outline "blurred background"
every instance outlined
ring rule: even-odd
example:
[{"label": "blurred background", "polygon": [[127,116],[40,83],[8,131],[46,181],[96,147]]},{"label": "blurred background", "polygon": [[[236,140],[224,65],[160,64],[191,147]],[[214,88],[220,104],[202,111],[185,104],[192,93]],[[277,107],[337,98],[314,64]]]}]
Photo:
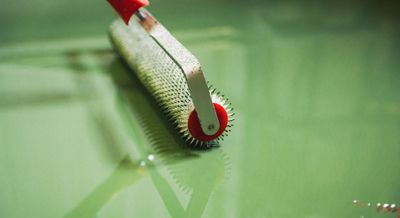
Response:
[{"label": "blurred background", "polygon": [[[306,217],[310,218],[341,217],[399,217],[400,195],[400,51],[399,4],[395,1],[269,1],[262,0],[238,1],[153,0],[147,9],[199,58],[208,80],[230,98],[236,112],[236,120],[232,132],[218,148],[205,151],[198,151],[186,148],[132,72],[114,52],[107,36],[108,25],[118,17],[106,1],[88,1],[1,0],[0,13],[0,217],[283,217]],[[387,210],[377,203],[386,204]]]}]

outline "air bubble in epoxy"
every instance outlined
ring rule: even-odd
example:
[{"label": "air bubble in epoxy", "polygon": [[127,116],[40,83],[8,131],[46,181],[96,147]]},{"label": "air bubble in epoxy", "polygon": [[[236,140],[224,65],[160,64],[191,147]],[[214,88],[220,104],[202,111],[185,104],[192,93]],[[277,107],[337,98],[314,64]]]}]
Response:
[{"label": "air bubble in epoxy", "polygon": [[152,161],[156,158],[155,157],[153,154],[149,154],[151,155],[148,155],[147,159],[148,157],[148,160]]}]

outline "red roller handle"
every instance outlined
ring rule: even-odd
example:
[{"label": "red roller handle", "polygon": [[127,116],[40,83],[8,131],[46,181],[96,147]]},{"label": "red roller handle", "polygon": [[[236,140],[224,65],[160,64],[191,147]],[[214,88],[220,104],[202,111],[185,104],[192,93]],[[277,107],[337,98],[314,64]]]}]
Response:
[{"label": "red roller handle", "polygon": [[107,0],[117,12],[126,24],[128,24],[129,21],[133,14],[137,11],[142,7],[149,5],[149,4],[148,0]]}]

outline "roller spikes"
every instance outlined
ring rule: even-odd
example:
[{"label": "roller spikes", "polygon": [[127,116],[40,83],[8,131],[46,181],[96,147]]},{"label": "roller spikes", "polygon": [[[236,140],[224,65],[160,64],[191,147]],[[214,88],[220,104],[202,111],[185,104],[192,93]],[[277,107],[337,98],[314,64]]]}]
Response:
[{"label": "roller spikes", "polygon": [[[211,96],[212,102],[221,105],[226,112],[228,117],[228,123],[225,129],[222,134],[215,139],[210,141],[204,141],[194,138],[189,131],[188,126],[188,118],[191,113],[194,109],[193,103],[189,100],[187,100],[191,98],[183,98],[186,99],[176,102],[177,99],[170,99],[174,101],[165,101],[167,95],[159,95],[157,101],[158,102],[162,112],[166,115],[167,120],[174,126],[176,127],[179,133],[189,146],[200,148],[209,148],[215,146],[227,136],[233,126],[232,122],[234,121],[234,115],[233,108],[228,99],[223,95],[215,89],[211,88],[209,92]],[[185,105],[185,108],[180,106]]]},{"label": "roller spikes", "polygon": [[236,119],[232,118],[235,114],[233,112],[233,108],[231,104],[227,98],[214,88],[211,86],[209,86],[209,90],[212,102],[218,104],[223,107],[227,114],[228,118],[228,124],[223,132],[216,138],[210,141],[204,141],[194,138],[191,134],[188,127],[188,118],[190,114],[194,109],[193,105],[187,112],[185,122],[182,122],[177,126],[181,135],[182,135],[184,139],[189,145],[200,148],[209,148],[219,144],[219,142],[224,140],[224,139],[228,134],[233,126],[232,122]]}]

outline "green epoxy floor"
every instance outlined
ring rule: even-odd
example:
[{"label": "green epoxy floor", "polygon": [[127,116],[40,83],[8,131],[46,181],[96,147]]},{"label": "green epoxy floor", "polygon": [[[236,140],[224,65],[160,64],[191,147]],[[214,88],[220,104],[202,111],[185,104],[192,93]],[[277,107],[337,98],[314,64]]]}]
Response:
[{"label": "green epoxy floor", "polygon": [[[242,7],[236,2],[153,1],[149,10],[200,59],[208,80],[229,97],[236,110],[235,128],[218,149],[196,151],[182,148],[182,144],[132,73],[113,52],[105,32],[115,16],[106,2],[96,1],[45,4],[39,0],[30,3],[36,7],[22,6],[22,1],[6,1],[7,9],[1,9],[0,62],[0,217],[269,217],[278,218],[297,217],[318,218],[333,217],[396,217],[395,213],[377,213],[375,209],[354,205],[353,201],[400,204],[400,66],[399,21],[391,4],[357,1],[341,3],[251,1]],[[94,16],[83,14],[90,8]],[[54,26],[55,18],[61,24]]]}]

